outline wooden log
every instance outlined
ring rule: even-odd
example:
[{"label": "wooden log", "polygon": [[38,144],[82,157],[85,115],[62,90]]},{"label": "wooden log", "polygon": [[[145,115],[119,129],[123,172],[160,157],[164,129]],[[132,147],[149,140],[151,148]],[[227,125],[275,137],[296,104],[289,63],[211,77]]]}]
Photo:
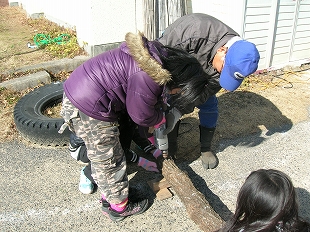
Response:
[{"label": "wooden log", "polygon": [[198,225],[200,229],[206,232],[211,232],[215,231],[219,229],[223,226],[223,221],[220,216],[216,213],[205,198],[203,194],[201,193],[195,188],[187,174],[181,170],[177,167],[172,159],[167,159],[163,161],[163,166],[162,171],[163,175],[185,206],[190,219],[194,221]]}]

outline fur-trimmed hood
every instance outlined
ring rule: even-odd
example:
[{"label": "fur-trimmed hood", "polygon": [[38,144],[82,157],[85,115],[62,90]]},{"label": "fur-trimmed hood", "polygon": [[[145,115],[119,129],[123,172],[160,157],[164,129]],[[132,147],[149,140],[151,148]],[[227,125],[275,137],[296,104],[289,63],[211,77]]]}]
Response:
[{"label": "fur-trimmed hood", "polygon": [[86,61],[76,69],[64,83],[64,90],[66,95],[73,105],[85,114],[98,120],[113,122],[118,121],[121,112],[126,112],[136,124],[147,127],[156,125],[161,121],[163,116],[160,105],[162,104],[162,96],[165,88],[164,86],[170,79],[170,73],[166,70],[162,68],[160,57],[165,56],[166,52],[161,43],[154,41],[149,41],[140,34],[136,35],[128,33],[125,41],[119,47],[100,54]]},{"label": "fur-trimmed hood", "polygon": [[138,64],[139,67],[144,71],[157,83],[161,85],[164,85],[171,80],[171,76],[168,70],[164,69],[161,64],[160,55],[165,55],[165,51],[160,43],[156,41],[148,41],[140,31],[139,34],[135,34],[128,32],[125,37],[126,44],[129,49],[130,54]]}]

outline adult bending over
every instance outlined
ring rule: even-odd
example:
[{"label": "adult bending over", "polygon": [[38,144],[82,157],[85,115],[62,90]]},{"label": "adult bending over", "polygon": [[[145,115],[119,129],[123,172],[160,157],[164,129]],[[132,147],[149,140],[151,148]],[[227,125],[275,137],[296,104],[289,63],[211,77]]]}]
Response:
[{"label": "adult bending over", "polygon": [[[186,15],[178,19],[164,30],[163,35],[157,40],[165,45],[170,46],[184,50],[198,59],[204,70],[207,74],[208,82],[207,92],[204,96],[204,101],[199,105],[193,102],[193,105],[199,108],[201,155],[202,164],[205,169],[214,168],[218,165],[218,160],[211,150],[211,144],[217,123],[218,115],[218,102],[215,94],[222,88],[231,91],[236,90],[240,85],[245,77],[253,73],[257,70],[258,64],[260,58],[258,50],[254,44],[239,37],[238,33],[219,20],[209,15],[198,13]],[[168,135],[169,141],[169,154],[174,156],[177,150],[177,137],[178,123],[174,130]],[[189,111],[184,110],[179,112],[175,111],[171,120],[167,119],[167,123],[171,122],[168,126],[172,129],[182,115],[191,112],[191,107]]]}]

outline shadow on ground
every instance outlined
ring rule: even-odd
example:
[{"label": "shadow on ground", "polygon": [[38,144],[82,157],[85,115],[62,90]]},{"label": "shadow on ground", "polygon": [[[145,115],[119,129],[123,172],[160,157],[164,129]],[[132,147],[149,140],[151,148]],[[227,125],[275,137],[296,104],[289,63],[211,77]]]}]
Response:
[{"label": "shadow on ground", "polygon": [[[258,145],[264,141],[266,137],[276,133],[282,133],[291,129],[292,125],[292,121],[282,114],[282,112],[269,100],[255,93],[243,91],[241,92],[238,91],[233,93],[229,92],[218,96],[219,106],[219,117],[218,124],[213,143],[213,150],[219,152],[230,146],[236,146],[240,145],[244,146],[253,147]],[[224,221],[227,221],[233,214],[217,195],[210,190],[203,178],[196,174],[189,165],[193,161],[198,159],[200,155],[199,127],[198,110],[190,115],[186,115],[181,121],[178,139],[178,149],[177,158],[175,162],[180,169],[187,172],[189,177],[192,181],[196,189],[204,195],[212,207]],[[146,182],[151,179],[155,179],[154,173],[147,172],[141,168],[134,166],[129,166],[128,173],[134,173],[136,170],[135,176],[131,179],[131,183],[138,186],[148,197],[151,203],[153,202],[156,197],[146,184],[142,186],[141,182],[142,178]],[[303,191],[299,191],[299,196],[301,193],[308,203],[309,194],[305,194]],[[144,154],[135,147],[134,149],[139,155],[144,156]],[[224,140],[227,140],[224,146],[219,143]],[[153,157],[144,157],[154,161]],[[308,204],[305,209],[309,208]]]},{"label": "shadow on ground", "polygon": [[303,218],[303,219],[309,223],[310,223],[310,217],[306,217],[305,215],[309,215],[306,213],[309,211],[310,207],[310,194],[306,189],[300,188],[295,188],[299,203],[299,216]]},{"label": "shadow on ground", "polygon": [[[236,144],[228,144],[227,146],[231,145],[235,146],[239,145],[253,147],[258,145],[266,139],[261,135],[263,131],[266,137],[276,133],[282,133],[290,130],[293,124],[291,120],[284,115],[282,113],[271,101],[253,92],[241,91],[236,92],[229,92],[218,96],[219,106],[219,114],[218,125],[214,137],[212,146],[214,151],[218,152],[223,150],[227,147],[218,147],[221,140],[240,138],[245,138],[245,140]],[[184,117],[181,122],[178,140],[178,159],[181,161],[186,161],[190,162],[199,158],[200,149],[199,134],[199,121],[196,113]],[[250,135],[253,139],[250,141],[246,138]]]}]

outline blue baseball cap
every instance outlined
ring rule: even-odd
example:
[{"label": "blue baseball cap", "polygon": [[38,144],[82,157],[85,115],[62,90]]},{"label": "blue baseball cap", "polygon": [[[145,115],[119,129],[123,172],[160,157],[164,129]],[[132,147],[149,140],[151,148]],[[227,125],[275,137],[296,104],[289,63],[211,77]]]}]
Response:
[{"label": "blue baseball cap", "polygon": [[232,91],[236,90],[241,84],[245,77],[253,73],[257,70],[260,57],[258,50],[254,44],[245,40],[240,40],[233,43],[229,48],[226,54],[224,66],[220,75],[219,82],[222,88],[227,90]]}]

